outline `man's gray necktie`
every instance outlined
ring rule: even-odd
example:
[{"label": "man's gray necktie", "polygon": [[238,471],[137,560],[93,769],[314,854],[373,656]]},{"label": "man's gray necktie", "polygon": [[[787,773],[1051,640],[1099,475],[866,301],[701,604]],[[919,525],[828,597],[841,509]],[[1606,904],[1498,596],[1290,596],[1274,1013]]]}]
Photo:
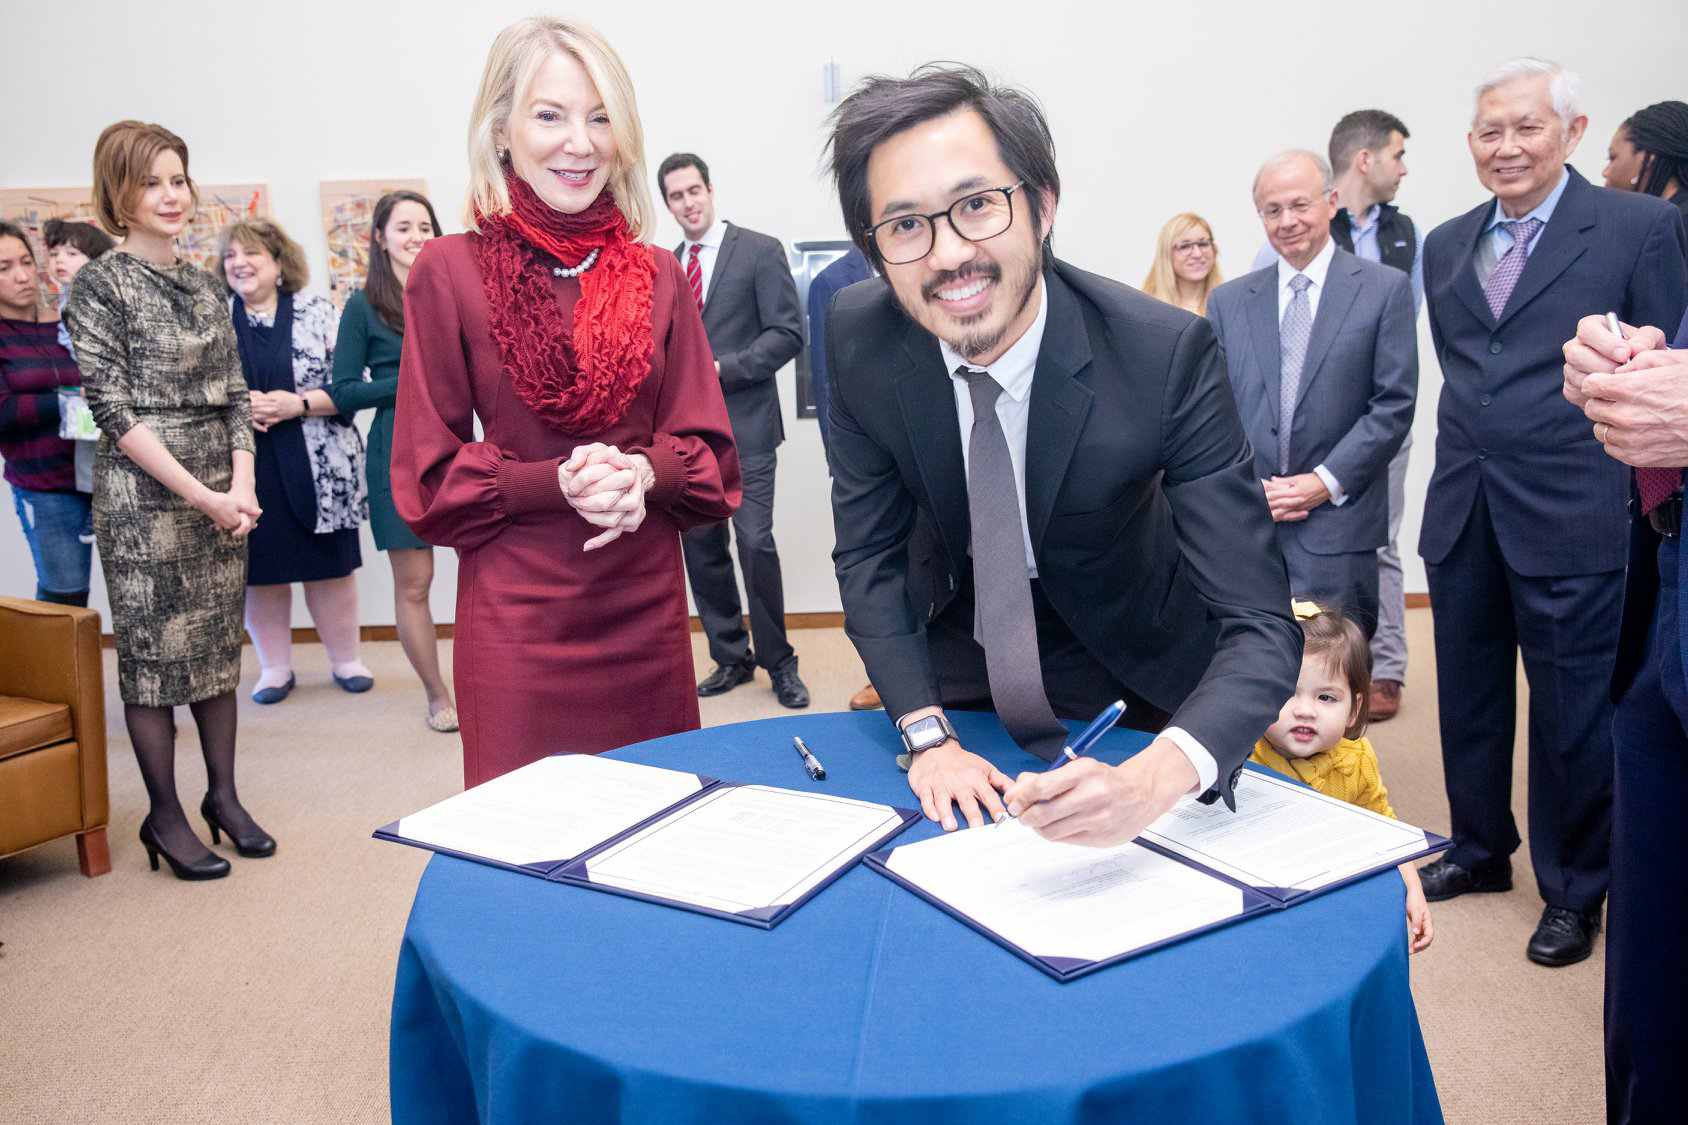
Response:
[{"label": "man's gray necktie", "polygon": [[1538,218],[1512,222],[1498,224],[1514,239],[1513,244],[1497,262],[1495,268],[1484,287],[1485,297],[1494,317],[1498,320],[1505,308],[1508,300],[1525,267],[1529,253],[1529,242],[1544,224]]},{"label": "man's gray necktie", "polygon": [[1278,472],[1286,475],[1290,469],[1290,447],[1294,416],[1301,378],[1311,333],[1312,317],[1308,295],[1311,280],[1299,272],[1289,282],[1293,293],[1280,324],[1281,377],[1280,382],[1280,417],[1278,429]]},{"label": "man's gray necktie", "polygon": [[1052,711],[1044,689],[1015,474],[1007,442],[994,405],[1003,390],[988,373],[961,367],[957,371],[969,384],[974,418],[969,438],[968,487],[975,600],[974,636],[984,649],[991,696],[1002,724],[1020,746],[1048,762],[1057,757],[1068,733]]}]

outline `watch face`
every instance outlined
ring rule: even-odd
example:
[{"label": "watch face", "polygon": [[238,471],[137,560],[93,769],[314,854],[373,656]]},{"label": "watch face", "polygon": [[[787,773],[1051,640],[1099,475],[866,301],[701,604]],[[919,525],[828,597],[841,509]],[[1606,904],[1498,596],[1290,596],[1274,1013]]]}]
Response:
[{"label": "watch face", "polygon": [[948,737],[942,725],[936,717],[927,717],[909,725],[905,732],[907,741],[911,748],[917,751],[923,750],[939,745]]}]

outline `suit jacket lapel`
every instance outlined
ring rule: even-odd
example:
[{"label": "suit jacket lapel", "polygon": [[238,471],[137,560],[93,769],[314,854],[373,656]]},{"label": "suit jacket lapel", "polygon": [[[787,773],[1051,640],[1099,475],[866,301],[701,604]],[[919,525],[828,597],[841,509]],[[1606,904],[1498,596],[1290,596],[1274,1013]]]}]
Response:
[{"label": "suit jacket lapel", "polygon": [[1503,323],[1525,306],[1585,252],[1592,238],[1586,232],[1596,226],[1597,216],[1591,204],[1593,188],[1574,170],[1570,170],[1570,180],[1525,267],[1515,286],[1497,323]]},{"label": "suit jacket lapel", "polygon": [[1476,246],[1494,206],[1492,201],[1461,219],[1463,225],[1458,231],[1453,260],[1454,273],[1453,284],[1454,292],[1480,324],[1491,329],[1496,323],[1484,293],[1477,280],[1475,265]]},{"label": "suit jacket lapel", "polygon": [[1275,419],[1281,392],[1281,365],[1280,320],[1278,310],[1277,268],[1276,263],[1258,272],[1250,290],[1250,298],[1247,304],[1250,336],[1258,349],[1261,376],[1267,391],[1267,401]]},{"label": "suit jacket lapel", "polygon": [[1302,368],[1296,401],[1297,408],[1307,395],[1309,386],[1316,376],[1322,361],[1354,302],[1358,289],[1357,274],[1361,271],[1356,261],[1344,251],[1334,256],[1326,275],[1324,290],[1320,295],[1319,306],[1312,325],[1308,348]]},{"label": "suit jacket lapel", "polygon": [[933,505],[932,514],[948,550],[956,561],[966,558],[970,540],[969,504],[963,454],[953,387],[943,364],[936,340],[911,320],[906,320],[903,342],[904,369],[894,377],[895,390],[918,470]]},{"label": "suit jacket lapel", "polygon": [[1085,325],[1076,298],[1053,271],[1045,271],[1044,280],[1048,293],[1048,312],[1034,373],[1028,416],[1027,444],[1024,468],[1028,529],[1034,552],[1038,551],[1051,513],[1091,404],[1093,393],[1075,377],[1089,366],[1092,358]]},{"label": "suit jacket lapel", "polygon": [[723,239],[710,274],[702,312],[707,313],[712,305],[721,280],[725,277],[737,242],[738,230],[730,224],[723,224],[724,230]]}]

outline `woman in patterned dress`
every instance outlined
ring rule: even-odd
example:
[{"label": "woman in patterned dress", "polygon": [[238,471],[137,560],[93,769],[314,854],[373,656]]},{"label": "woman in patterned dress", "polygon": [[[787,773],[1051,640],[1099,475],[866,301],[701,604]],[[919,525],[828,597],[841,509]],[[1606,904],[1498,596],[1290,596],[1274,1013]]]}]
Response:
[{"label": "woman in patterned dress", "polygon": [[152,806],[139,834],[155,870],[161,851],[179,879],[211,879],[228,874],[229,861],[209,851],[190,825],[175,792],[174,706],[188,704],[199,732],[210,785],[200,808],[216,843],[225,829],[242,856],[273,855],[276,842],[259,828],[238,800],[234,780],[238,684],[246,571],[246,538],[261,514],[253,488],[251,411],[223,296],[214,278],[175,255],[173,240],[190,219],[197,200],[184,141],[162,126],[123,120],[102,132],[94,153],[94,198],[101,223],[125,241],[80,272],[64,315],[82,368],[89,406],[102,432],[96,455],[93,504],[95,534],[110,596],[125,720]]},{"label": "woman in patterned dress", "polygon": [[300,293],[309,276],[302,249],[274,221],[245,219],[224,230],[220,242],[221,275],[232,293],[230,311],[256,429],[255,492],[269,517],[250,537],[245,620],[262,668],[252,696],[260,705],[281,702],[296,684],[291,662],[292,583],[302,583],[307,606],[326,650],[334,682],[348,692],[367,692],[374,682],[360,659],[356,572],[361,563],[358,526],[367,518],[363,441],[348,417],[342,416],[328,393],[340,312],[324,297]]}]

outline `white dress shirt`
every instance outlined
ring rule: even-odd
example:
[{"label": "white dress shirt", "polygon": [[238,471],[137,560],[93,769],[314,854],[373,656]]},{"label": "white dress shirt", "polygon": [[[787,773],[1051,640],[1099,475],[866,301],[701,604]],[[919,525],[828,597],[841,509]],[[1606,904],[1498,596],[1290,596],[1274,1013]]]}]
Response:
[{"label": "white dress shirt", "polygon": [[[1325,245],[1308,265],[1299,271],[1280,255],[1277,259],[1278,279],[1278,313],[1280,324],[1294,294],[1290,282],[1298,274],[1306,276],[1311,283],[1307,289],[1310,322],[1316,318],[1320,298],[1336,248],[1335,239],[1327,239]],[[1330,494],[1330,502],[1338,507],[1346,502],[1347,496],[1340,483],[1324,465],[1320,464],[1312,470],[1322,481]],[[1302,374],[1303,380],[1309,373],[1304,369]]]},{"label": "white dress shirt", "polygon": [[684,270],[693,245],[700,247],[699,258],[699,265],[701,273],[703,300],[707,300],[710,290],[713,272],[725,234],[724,228],[727,224],[725,220],[717,220],[695,242],[688,240],[682,242],[680,264]]},{"label": "white dress shirt", "polygon": [[[1003,389],[996,402],[996,412],[1003,430],[1013,468],[1029,578],[1036,578],[1038,573],[1030,539],[1026,507],[1025,478],[1026,452],[1031,388],[1048,312],[1047,288],[1040,284],[1038,315],[1031,326],[995,363],[983,368],[966,360],[941,339],[938,344],[943,362],[951,377],[960,431],[964,470],[970,470],[970,435],[974,419],[971,394],[966,378],[955,374],[957,367],[987,371]],[[1219,773],[1215,758],[1203,745],[1184,729],[1170,726],[1160,733],[1180,748],[1198,773],[1197,794],[1213,787]]]}]

